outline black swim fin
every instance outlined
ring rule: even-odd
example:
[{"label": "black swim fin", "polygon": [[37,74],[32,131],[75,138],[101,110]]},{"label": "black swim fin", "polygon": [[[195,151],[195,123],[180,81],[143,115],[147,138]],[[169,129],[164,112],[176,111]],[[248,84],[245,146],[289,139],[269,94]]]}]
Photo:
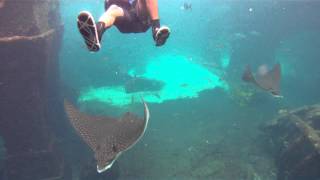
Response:
[{"label": "black swim fin", "polygon": [[160,46],[164,45],[170,34],[170,30],[167,26],[164,26],[160,27],[160,28],[156,30],[154,37],[155,43],[156,41],[156,46]]},{"label": "black swim fin", "polygon": [[100,39],[98,35],[97,27],[93,17],[90,12],[86,11],[82,11],[78,16],[77,26],[78,26],[79,31],[84,39],[88,49],[90,50],[88,51],[95,51],[93,52],[99,51],[101,47],[100,43]]}]

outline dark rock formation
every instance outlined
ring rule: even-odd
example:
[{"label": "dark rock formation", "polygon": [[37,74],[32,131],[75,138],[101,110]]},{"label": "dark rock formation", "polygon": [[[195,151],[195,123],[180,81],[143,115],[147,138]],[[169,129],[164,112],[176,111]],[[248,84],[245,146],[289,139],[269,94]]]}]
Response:
[{"label": "dark rock formation", "polygon": [[65,121],[63,118],[63,107],[61,99],[59,96],[59,75],[58,56],[61,39],[62,28],[59,15],[59,4],[58,0],[43,1],[41,0],[30,0],[26,1],[14,0],[0,0],[0,95],[0,134],[5,142],[6,153],[4,169],[0,179],[16,180],[69,179],[72,177],[65,172],[69,172],[64,159],[57,145],[56,138],[53,132],[53,128],[60,122]]},{"label": "dark rock formation", "polygon": [[320,179],[320,128],[319,124],[320,120],[320,105],[314,105],[312,106],[306,106],[293,111],[283,113],[270,124],[266,126],[265,130],[271,138],[275,151],[275,156],[277,161],[278,171],[278,180],[316,180]]}]

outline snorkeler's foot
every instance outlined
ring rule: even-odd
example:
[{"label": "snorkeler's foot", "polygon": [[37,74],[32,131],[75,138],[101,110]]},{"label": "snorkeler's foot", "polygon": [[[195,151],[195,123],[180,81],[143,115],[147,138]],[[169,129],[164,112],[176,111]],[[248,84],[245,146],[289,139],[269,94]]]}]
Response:
[{"label": "snorkeler's foot", "polygon": [[170,30],[167,26],[163,26],[159,28],[157,28],[153,31],[153,35],[156,45],[156,46],[160,46],[164,45],[166,41],[170,34]]},{"label": "snorkeler's foot", "polygon": [[78,20],[77,23],[79,31],[84,39],[88,49],[90,50],[88,51],[95,51],[93,52],[99,51],[100,47],[101,49],[100,41],[98,35],[96,24],[93,17],[90,12],[86,11],[82,11],[78,16]]}]

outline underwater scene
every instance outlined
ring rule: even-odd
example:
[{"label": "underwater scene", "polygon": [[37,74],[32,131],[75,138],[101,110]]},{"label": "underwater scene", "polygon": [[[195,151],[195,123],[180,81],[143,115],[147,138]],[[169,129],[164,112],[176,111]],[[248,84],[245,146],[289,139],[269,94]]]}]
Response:
[{"label": "underwater scene", "polygon": [[235,0],[30,0],[0,0],[0,180],[137,180],[162,179],[249,180],[320,180],[320,175],[320,11],[320,1]]}]

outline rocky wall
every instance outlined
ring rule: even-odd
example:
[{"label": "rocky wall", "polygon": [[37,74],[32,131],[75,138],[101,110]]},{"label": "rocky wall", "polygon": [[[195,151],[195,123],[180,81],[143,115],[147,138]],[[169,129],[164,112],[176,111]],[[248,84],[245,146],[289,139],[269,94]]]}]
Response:
[{"label": "rocky wall", "polygon": [[53,128],[59,122],[64,121],[62,103],[59,93],[59,70],[58,55],[61,42],[63,29],[59,17],[59,0],[0,0],[0,101],[0,133],[5,143],[6,153],[4,169],[0,179],[19,180],[64,179],[70,180],[71,176],[56,140]]}]

